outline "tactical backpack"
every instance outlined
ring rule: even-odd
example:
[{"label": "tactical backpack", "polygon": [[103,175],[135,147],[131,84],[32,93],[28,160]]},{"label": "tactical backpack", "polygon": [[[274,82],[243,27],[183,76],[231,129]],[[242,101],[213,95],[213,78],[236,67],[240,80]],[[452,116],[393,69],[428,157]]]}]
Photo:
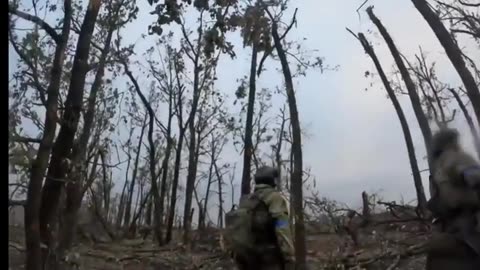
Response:
[{"label": "tactical backpack", "polygon": [[267,205],[255,194],[248,195],[248,197],[241,201],[239,207],[227,213],[225,217],[226,230],[225,233],[224,238],[227,245],[227,249],[238,257],[248,258],[259,254],[259,244],[268,232],[271,225],[273,230],[273,223],[271,215],[269,214]]}]

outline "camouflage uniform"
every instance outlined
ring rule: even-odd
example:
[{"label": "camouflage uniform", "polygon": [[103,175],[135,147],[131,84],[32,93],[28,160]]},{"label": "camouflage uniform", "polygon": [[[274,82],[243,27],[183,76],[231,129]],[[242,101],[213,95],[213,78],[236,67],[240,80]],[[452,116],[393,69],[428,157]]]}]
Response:
[{"label": "camouflage uniform", "polygon": [[[237,264],[241,270],[251,269],[266,270],[284,270],[294,269],[294,264],[295,260],[292,233],[289,221],[289,207],[287,202],[281,193],[276,190],[274,184],[257,183],[254,192],[266,205],[269,213],[273,220],[273,225],[271,234],[261,238],[266,240],[260,242],[257,247],[261,255],[254,258],[250,258],[248,262],[241,262],[237,261]],[[274,169],[269,167],[260,168],[256,175],[256,179],[260,178],[266,174],[272,174]]]},{"label": "camouflage uniform", "polygon": [[282,259],[288,262],[294,262],[294,251],[292,235],[291,228],[289,224],[289,208],[286,200],[281,193],[276,190],[272,187],[264,184],[257,184],[255,191],[258,195],[265,203],[268,207],[270,215],[274,218],[274,228],[278,246],[281,253]]},{"label": "camouflage uniform", "polygon": [[470,156],[462,151],[455,151],[454,149],[445,150],[435,161],[433,167],[434,165],[433,179],[438,195],[444,202],[448,208],[453,209],[468,206],[478,206],[479,204],[478,190],[480,179],[480,167],[476,161]]},{"label": "camouflage uniform", "polygon": [[440,221],[442,225],[442,231],[452,235],[460,241],[465,243],[478,253],[480,252],[480,236],[479,223],[480,195],[479,191],[480,183],[480,167],[477,161],[462,150],[458,143],[458,135],[456,131],[447,129],[441,131],[434,136],[432,145],[433,169],[431,183],[433,185],[432,196],[428,204],[429,208]]}]

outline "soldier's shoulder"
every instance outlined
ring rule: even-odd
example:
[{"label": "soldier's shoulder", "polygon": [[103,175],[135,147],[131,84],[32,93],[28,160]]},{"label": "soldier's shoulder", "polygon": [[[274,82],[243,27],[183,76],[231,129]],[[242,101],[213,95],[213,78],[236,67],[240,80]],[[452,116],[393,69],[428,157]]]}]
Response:
[{"label": "soldier's shoulder", "polygon": [[271,191],[265,193],[264,195],[264,199],[267,204],[270,203],[275,203],[284,202],[285,200],[285,198],[283,194],[276,190],[272,189]]},{"label": "soldier's shoulder", "polygon": [[469,165],[478,165],[479,163],[474,157],[474,156],[464,151],[460,151],[461,154],[460,155],[466,163],[469,163]]},{"label": "soldier's shoulder", "polygon": [[473,156],[469,154],[464,151],[452,151],[446,155],[445,158],[446,163],[452,165],[462,165],[467,166],[478,165],[478,163]]}]

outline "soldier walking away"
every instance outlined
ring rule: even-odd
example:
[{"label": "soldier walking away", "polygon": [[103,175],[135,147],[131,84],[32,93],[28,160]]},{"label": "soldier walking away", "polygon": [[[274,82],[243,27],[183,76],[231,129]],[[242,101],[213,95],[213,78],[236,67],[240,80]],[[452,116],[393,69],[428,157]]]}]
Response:
[{"label": "soldier walking away", "polygon": [[441,233],[438,239],[443,239],[432,244],[427,257],[427,264],[426,269],[431,270],[453,269],[457,270],[480,269],[480,163],[463,150],[459,143],[457,131],[452,129],[442,129],[432,137],[431,153],[433,168],[431,178],[431,198],[428,203],[428,207],[440,226]]},{"label": "soldier walking away", "polygon": [[226,230],[225,239],[232,256],[240,270],[254,269],[257,270],[293,270],[295,266],[295,261],[291,227],[289,223],[289,209],[287,201],[280,192],[275,189],[276,185],[276,179],[279,175],[277,170],[271,167],[262,167],[257,170],[255,177],[255,187],[254,192],[241,199],[239,207],[226,214]]}]

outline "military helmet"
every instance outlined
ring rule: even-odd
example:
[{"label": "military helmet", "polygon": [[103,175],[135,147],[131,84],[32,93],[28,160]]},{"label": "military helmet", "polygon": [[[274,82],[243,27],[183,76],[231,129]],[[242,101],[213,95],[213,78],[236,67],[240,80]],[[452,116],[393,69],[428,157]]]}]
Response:
[{"label": "military helmet", "polygon": [[268,166],[264,166],[257,169],[255,176],[255,183],[258,184],[267,184],[272,186],[276,186],[275,179],[279,177],[279,174],[278,169]]},{"label": "military helmet", "polygon": [[441,155],[442,152],[448,148],[453,147],[457,147],[458,145],[458,139],[459,135],[457,130],[448,128],[443,128],[436,133],[432,136],[431,149],[431,153],[434,158],[436,158]]}]

